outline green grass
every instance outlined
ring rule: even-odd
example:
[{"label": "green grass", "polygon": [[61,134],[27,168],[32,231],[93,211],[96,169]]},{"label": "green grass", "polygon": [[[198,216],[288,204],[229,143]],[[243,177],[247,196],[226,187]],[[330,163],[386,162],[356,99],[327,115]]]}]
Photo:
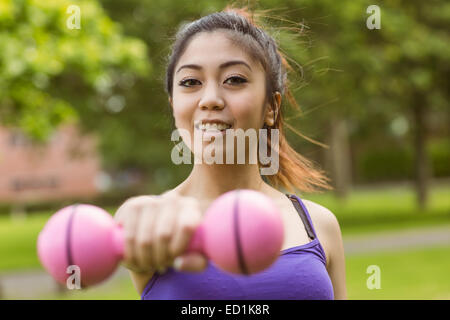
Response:
[{"label": "green grass", "polygon": [[24,220],[12,220],[7,216],[0,216],[0,271],[23,269],[21,268],[39,268],[40,264],[36,252],[36,241],[39,233],[51,215],[50,213],[43,213],[39,214],[31,215]]},{"label": "green grass", "polygon": [[[347,201],[342,203],[330,194],[314,195],[305,195],[304,198],[314,201],[330,209],[337,216],[344,237],[348,235],[367,233],[374,233],[389,230],[396,230],[415,227],[432,226],[450,224],[450,185],[442,187],[432,187],[430,197],[430,205],[426,212],[421,212],[416,208],[414,194],[410,189],[399,187],[353,192]],[[25,220],[11,220],[9,215],[0,215],[0,272],[13,271],[21,269],[41,268],[36,253],[36,238],[52,213],[45,212],[29,214]],[[114,212],[116,208],[107,208],[110,213]]]},{"label": "green grass", "polygon": [[80,290],[68,290],[61,294],[50,295],[38,298],[41,300],[140,300],[140,296],[135,289],[132,283],[131,278],[122,279],[116,280],[112,283],[107,282],[100,286],[96,286]]},{"label": "green grass", "polygon": [[[42,213],[34,213],[27,216],[23,219],[11,219],[9,215],[0,215],[0,271],[16,271],[19,269],[25,269],[42,268],[37,256],[36,245],[39,233],[54,212],[44,212]],[[111,208],[107,208],[108,213],[114,212]]]},{"label": "green grass", "polygon": [[[446,300],[450,299],[450,275],[448,271],[450,270],[450,247],[434,247],[434,248],[400,252],[370,254],[347,257],[346,262],[347,290],[349,299],[377,300],[381,299],[392,300],[390,299],[410,300],[427,299]],[[367,289],[367,279],[373,274],[373,270],[369,275],[366,271],[369,265],[377,265],[380,269],[380,289]]]},{"label": "green grass", "polygon": [[[450,268],[450,247],[433,247],[435,248],[398,252],[369,254],[346,257],[346,277],[348,300],[391,300],[395,299],[404,300],[429,299],[446,300],[450,299],[450,276],[448,272]],[[100,287],[95,287],[84,290],[74,290],[61,295],[55,295],[43,297],[39,299],[77,299],[82,300],[87,299],[108,300],[125,299],[136,300],[140,298],[134,288],[130,279],[121,279]],[[367,280],[373,273],[367,274],[367,268],[372,265],[380,267],[380,289],[368,289]]]},{"label": "green grass", "polygon": [[429,205],[425,211],[421,211],[416,204],[415,194],[410,188],[400,187],[387,187],[382,189],[354,190],[346,200],[342,201],[330,193],[312,195],[308,194],[303,197],[322,205],[332,211],[336,216],[339,222],[343,235],[355,234],[417,227],[450,224],[450,185],[432,187],[430,192]]}]

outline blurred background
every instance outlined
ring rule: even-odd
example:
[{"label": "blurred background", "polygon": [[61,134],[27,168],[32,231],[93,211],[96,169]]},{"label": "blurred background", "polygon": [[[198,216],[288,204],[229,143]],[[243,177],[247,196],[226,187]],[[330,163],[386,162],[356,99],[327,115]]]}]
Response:
[{"label": "blurred background", "polygon": [[[303,112],[285,109],[287,139],[297,151],[316,162],[331,176],[334,191],[317,194],[296,193],[330,209],[339,220],[344,240],[348,297],[352,299],[450,299],[450,107],[450,3],[445,1],[266,0],[243,2],[255,9],[267,10],[269,31],[280,43],[281,50],[289,56],[294,69],[291,76],[292,90]],[[99,205],[113,214],[120,204],[129,197],[142,194],[157,194],[174,187],[186,178],[191,169],[190,165],[174,165],[171,160],[173,120],[163,86],[166,59],[177,28],[183,23],[222,9],[230,2],[214,0],[181,1],[175,0],[51,0],[0,0],[0,299],[139,299],[126,270],[121,267],[108,282],[86,290],[69,290],[56,284],[43,270],[36,256],[36,238],[49,217],[61,207],[77,202]],[[373,13],[366,10],[371,4],[379,7],[380,28],[370,29],[368,23]],[[372,265],[378,267],[380,284],[374,289]],[[326,145],[322,146],[309,142],[308,137]]]}]

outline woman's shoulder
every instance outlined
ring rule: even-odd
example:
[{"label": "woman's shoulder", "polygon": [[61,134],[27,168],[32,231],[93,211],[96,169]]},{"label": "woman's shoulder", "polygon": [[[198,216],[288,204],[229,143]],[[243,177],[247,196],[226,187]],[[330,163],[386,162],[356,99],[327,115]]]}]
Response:
[{"label": "woman's shoulder", "polygon": [[315,230],[318,238],[322,245],[325,251],[327,258],[327,266],[332,258],[331,253],[334,252],[334,246],[341,241],[342,241],[342,237],[339,223],[337,218],[333,212],[327,208],[313,201],[301,198],[310,216]]},{"label": "woman's shoulder", "polygon": [[325,207],[313,201],[306,199],[302,199],[303,202],[310,215],[312,221],[316,232],[322,232],[325,236],[334,234],[338,231],[340,232],[339,222],[336,216],[332,211]]},{"label": "woman's shoulder", "polygon": [[330,227],[330,225],[332,225],[337,222],[337,219],[335,215],[332,211],[325,207],[313,201],[306,199],[301,198],[303,199],[301,199],[309,213],[314,224],[314,220],[318,221],[319,225],[324,225]]}]

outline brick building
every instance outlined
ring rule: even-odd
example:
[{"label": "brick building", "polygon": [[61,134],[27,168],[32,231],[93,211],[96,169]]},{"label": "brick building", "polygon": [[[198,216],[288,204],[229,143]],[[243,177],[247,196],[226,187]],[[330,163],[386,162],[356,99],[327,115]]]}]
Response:
[{"label": "brick building", "polygon": [[96,180],[100,172],[100,161],[99,156],[95,150],[96,139],[91,136],[81,138],[76,127],[70,125],[61,128],[52,137],[50,142],[44,146],[33,146],[23,134],[17,130],[0,127],[0,203],[23,203],[76,198],[89,198],[98,194],[99,190],[96,185]]}]

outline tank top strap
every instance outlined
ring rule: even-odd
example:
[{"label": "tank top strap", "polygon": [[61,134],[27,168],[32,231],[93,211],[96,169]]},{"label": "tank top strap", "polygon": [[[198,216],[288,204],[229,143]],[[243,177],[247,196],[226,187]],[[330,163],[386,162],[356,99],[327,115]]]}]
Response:
[{"label": "tank top strap", "polygon": [[307,209],[303,202],[300,198],[295,195],[286,194],[287,197],[292,201],[294,206],[298,213],[304,225],[307,232],[308,236],[311,240],[313,240],[317,237],[316,234],[313,224]]}]

